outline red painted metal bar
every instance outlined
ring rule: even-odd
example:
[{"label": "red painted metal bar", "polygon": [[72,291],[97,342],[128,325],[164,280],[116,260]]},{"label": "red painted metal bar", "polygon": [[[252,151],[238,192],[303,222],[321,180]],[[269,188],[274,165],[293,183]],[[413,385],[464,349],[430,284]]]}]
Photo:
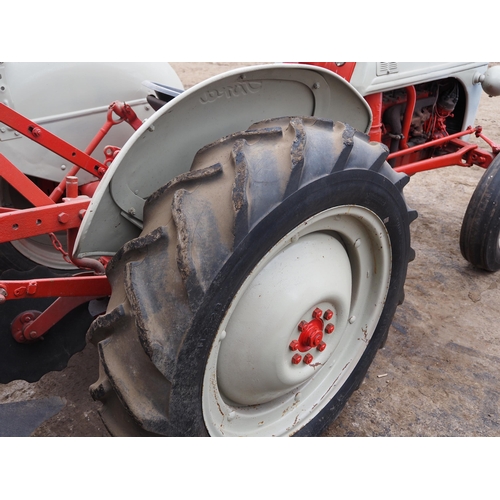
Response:
[{"label": "red painted metal bar", "polygon": [[410,128],[416,103],[416,91],[413,86],[409,86],[405,89],[407,93],[407,103],[403,121],[402,134],[403,136],[400,142],[400,147],[403,149],[408,149],[407,140],[408,142]]},{"label": "red painted metal bar", "polygon": [[[85,150],[85,154],[90,155],[102,141],[112,127],[125,121],[131,125],[134,130],[136,130],[142,125],[142,121],[137,116],[130,105],[119,101],[115,101],[109,106],[107,114],[107,120],[89,144]],[[67,177],[66,176],[53,191],[50,196],[51,199],[58,202],[65,192],[66,181]],[[74,165],[69,172],[68,176],[75,176],[81,168],[77,165]],[[119,120],[113,119],[113,113],[119,116]]]},{"label": "red painted metal bar", "polygon": [[86,197],[79,197],[79,198],[68,200],[63,203],[55,204],[27,209],[12,210],[5,212],[0,212],[0,243],[36,236],[68,229],[69,228],[78,228],[81,223],[83,213],[87,208],[91,200]]},{"label": "red painted metal bar", "polygon": [[54,204],[54,201],[49,197],[13,164],[4,156],[0,154],[0,177],[4,179],[9,184],[20,193],[35,206],[41,206]]},{"label": "red painted metal bar", "polygon": [[464,131],[463,131],[438,139],[415,146],[407,149],[401,150],[391,153],[388,157],[389,160],[393,158],[404,156],[412,153],[418,151],[432,147],[440,146],[445,144],[453,140],[453,139],[457,139],[466,135],[470,135],[476,133],[480,127],[473,128],[469,127]]},{"label": "red painted metal bar", "polygon": [[493,152],[493,153],[498,154],[500,151],[500,145],[499,145],[495,143],[490,139],[482,134],[482,127],[478,126],[480,127],[476,127],[477,131],[476,132],[476,137],[478,137],[485,141],[491,148]]},{"label": "red painted metal bar", "polygon": [[11,328],[11,332],[15,340],[20,343],[34,342],[49,331],[48,330],[63,318],[71,311],[77,307],[95,298],[94,296],[82,296],[80,297],[60,297],[54,301],[51,305],[35,318],[27,323],[12,324]]},{"label": "red painted metal bar", "polygon": [[[70,170],[68,174],[51,193],[50,198],[55,201],[59,201],[65,192],[66,188],[67,177],[75,176],[81,168],[75,164]],[[86,154],[90,155],[95,149],[104,136],[109,132],[114,123],[108,120],[91,142],[85,150]]]},{"label": "red painted metal bar", "polygon": [[394,169],[396,171],[405,173],[408,175],[412,175],[419,172],[431,170],[444,167],[458,165],[467,166],[471,166],[472,163],[463,164],[463,161],[467,154],[479,147],[476,145],[469,144],[456,151],[440,156],[438,156],[401,166]]},{"label": "red painted metal bar", "polygon": [[[464,166],[470,166],[475,165],[485,169],[488,168],[491,163],[496,155],[495,151],[488,151],[482,148],[476,147],[475,149],[471,149],[463,159],[461,164]],[[470,146],[470,143],[463,141],[459,139],[454,139],[450,144],[455,147],[464,148]]]},{"label": "red painted metal bar", "polygon": [[107,169],[105,165],[94,159],[84,152],[78,149],[50,132],[34,122],[26,118],[4,104],[0,102],[0,121],[10,127],[24,135],[30,139],[97,177],[101,179]]},{"label": "red painted metal bar", "polygon": [[77,275],[77,276],[57,278],[48,278],[32,280],[18,280],[0,281],[0,303],[10,300],[29,298],[54,297],[104,297],[111,294],[111,287],[106,276],[102,275],[97,276]]},{"label": "red painted metal bar", "polygon": [[[128,123],[135,131],[142,126],[142,122],[137,116],[133,109],[129,104],[118,101],[114,101],[110,106],[110,112],[113,112],[118,115],[121,119],[120,121],[124,121]],[[108,118],[111,118],[111,115],[108,115]],[[119,123],[117,120],[115,123]]]}]

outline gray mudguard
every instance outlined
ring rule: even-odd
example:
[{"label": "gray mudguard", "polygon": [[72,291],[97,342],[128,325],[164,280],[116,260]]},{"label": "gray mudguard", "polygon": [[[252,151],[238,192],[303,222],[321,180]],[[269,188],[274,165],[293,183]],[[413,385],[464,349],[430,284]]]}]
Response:
[{"label": "gray mudguard", "polygon": [[112,255],[128,241],[138,236],[142,227],[143,207],[147,197],[176,176],[189,170],[196,152],[204,146],[231,133],[247,129],[251,124],[262,120],[284,116],[313,116],[344,122],[363,132],[368,132],[371,125],[372,115],[368,104],[351,85],[340,77],[326,69],[307,65],[273,64],[236,69],[202,82],[172,100],[147,120],[124,146],[99,184],[81,225],[74,252],[79,257]]}]

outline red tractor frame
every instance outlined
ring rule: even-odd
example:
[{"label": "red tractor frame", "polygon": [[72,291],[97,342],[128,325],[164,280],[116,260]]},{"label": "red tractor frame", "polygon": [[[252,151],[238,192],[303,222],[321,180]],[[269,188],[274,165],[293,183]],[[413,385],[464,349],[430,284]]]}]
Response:
[{"label": "red tractor frame", "polygon": [[[33,342],[41,337],[66,314],[79,305],[94,298],[109,295],[110,287],[105,274],[106,259],[77,259],[72,257],[73,246],[77,232],[97,182],[92,182],[79,189],[76,174],[82,168],[100,180],[119,149],[109,146],[105,148],[106,160],[104,164],[89,156],[113,126],[124,121],[136,129],[142,124],[131,107],[124,103],[114,102],[109,107],[107,120],[84,152],[76,148],[3,104],[0,104],[0,121],[6,125],[60,156],[74,165],[66,177],[48,195],[5,157],[0,154],[0,177],[9,184],[32,204],[34,208],[22,209],[0,208],[0,243],[46,234],[50,235],[54,245],[68,260],[83,271],[73,276],[34,280],[2,281],[0,285],[0,302],[26,298],[59,297],[48,309],[35,317],[32,313],[17,315],[12,324],[12,334],[19,343]],[[54,233],[63,230],[67,231],[67,249],[63,248]]]}]

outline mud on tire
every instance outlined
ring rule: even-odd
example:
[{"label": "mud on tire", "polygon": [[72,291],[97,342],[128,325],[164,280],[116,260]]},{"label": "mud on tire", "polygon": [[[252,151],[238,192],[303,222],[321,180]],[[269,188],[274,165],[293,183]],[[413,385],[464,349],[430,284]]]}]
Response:
[{"label": "mud on tire", "polygon": [[384,146],[373,143],[347,125],[309,118],[281,118],[255,124],[248,130],[221,139],[197,152],[190,172],[179,176],[153,194],[146,202],[143,233],[116,253],[107,270],[113,290],[107,313],[96,320],[88,331],[88,339],[97,345],[100,359],[100,378],[90,389],[94,398],[103,401],[102,418],[113,435],[174,435],[179,436],[230,435],[319,435],[338,414],[353,391],[359,386],[379,347],[383,344],[398,303],[402,303],[408,262],[413,258],[408,225],[417,215],[407,207],[401,192],[409,177],[394,172],[385,160],[388,153]]}]

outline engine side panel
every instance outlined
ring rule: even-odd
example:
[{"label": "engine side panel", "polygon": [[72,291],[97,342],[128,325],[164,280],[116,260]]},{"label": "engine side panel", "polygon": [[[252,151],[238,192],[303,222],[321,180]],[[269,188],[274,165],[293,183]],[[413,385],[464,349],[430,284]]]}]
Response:
[{"label": "engine side panel", "polygon": [[350,82],[364,96],[379,92],[385,92],[403,88],[409,85],[416,85],[452,77],[460,81],[466,93],[466,104],[462,130],[473,125],[482,92],[481,84],[475,82],[474,76],[485,73],[489,63],[481,62],[406,62],[388,63],[368,62],[366,63],[357,63],[353,72]]}]

